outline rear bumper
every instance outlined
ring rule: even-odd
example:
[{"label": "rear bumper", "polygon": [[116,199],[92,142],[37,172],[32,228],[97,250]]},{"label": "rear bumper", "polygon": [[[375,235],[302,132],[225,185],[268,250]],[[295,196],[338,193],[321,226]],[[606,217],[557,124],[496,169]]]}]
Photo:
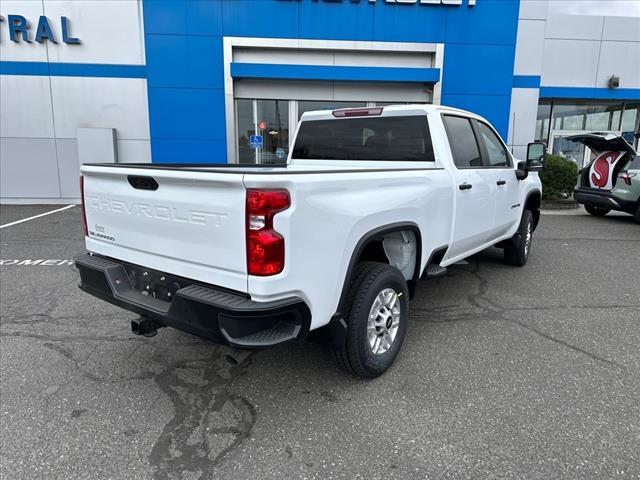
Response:
[{"label": "rear bumper", "polygon": [[610,192],[606,191],[600,191],[595,189],[579,188],[575,190],[573,195],[575,200],[579,203],[583,204],[590,203],[604,208],[632,213],[634,213],[638,207],[638,202],[626,200],[616,196]]},{"label": "rear bumper", "polygon": [[264,348],[304,338],[308,335],[311,314],[307,306],[300,298],[290,298],[269,302],[254,302],[247,295],[227,291],[213,286],[197,284],[181,278],[180,287],[169,302],[143,294],[132,287],[132,282],[123,263],[95,255],[85,254],[75,258],[75,265],[80,273],[80,288],[91,295],[150,319],[162,326],[169,326],[220,343],[242,348]]}]

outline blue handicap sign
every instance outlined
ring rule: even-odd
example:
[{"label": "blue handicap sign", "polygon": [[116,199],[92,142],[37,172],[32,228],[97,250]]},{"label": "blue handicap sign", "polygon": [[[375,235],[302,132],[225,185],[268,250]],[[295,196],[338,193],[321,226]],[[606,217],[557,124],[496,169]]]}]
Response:
[{"label": "blue handicap sign", "polygon": [[262,135],[251,135],[249,141],[251,149],[255,149],[262,148],[264,144],[263,137]]}]

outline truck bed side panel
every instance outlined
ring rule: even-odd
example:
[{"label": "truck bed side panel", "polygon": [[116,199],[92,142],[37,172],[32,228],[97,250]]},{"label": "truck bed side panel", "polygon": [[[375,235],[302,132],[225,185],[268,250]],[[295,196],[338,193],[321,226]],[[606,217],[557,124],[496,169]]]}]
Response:
[{"label": "truck bed side panel", "polygon": [[359,172],[332,174],[283,175],[278,178],[247,174],[244,181],[248,188],[288,188],[292,197],[292,208],[275,216],[274,227],[286,238],[285,269],[282,274],[269,278],[249,277],[249,292],[255,300],[270,298],[275,294],[285,297],[294,295],[305,299],[312,311],[312,329],[326,324],[336,311],[351,256],[359,240],[369,232],[385,225],[408,222],[418,225],[422,235],[422,250],[421,269],[425,265],[429,252],[448,244],[452,218],[453,193],[448,173],[442,169],[406,170],[390,170],[364,173]]}]

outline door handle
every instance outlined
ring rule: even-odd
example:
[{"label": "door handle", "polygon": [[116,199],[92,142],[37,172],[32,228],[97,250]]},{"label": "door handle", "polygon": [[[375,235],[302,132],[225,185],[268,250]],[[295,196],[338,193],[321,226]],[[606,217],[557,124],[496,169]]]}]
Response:
[{"label": "door handle", "polygon": [[496,182],[498,186],[501,186],[506,184],[506,181],[504,180],[499,180]]},{"label": "door handle", "polygon": [[461,184],[460,183],[459,188],[461,190],[470,190],[472,187],[472,185],[468,183],[465,182]]}]

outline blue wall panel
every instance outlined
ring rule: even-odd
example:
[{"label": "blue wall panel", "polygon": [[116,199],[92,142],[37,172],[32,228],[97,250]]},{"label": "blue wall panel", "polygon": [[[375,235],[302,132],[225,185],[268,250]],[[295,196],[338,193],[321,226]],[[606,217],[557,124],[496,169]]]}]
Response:
[{"label": "blue wall panel", "polygon": [[447,27],[445,41],[446,43],[484,44],[515,45],[518,24],[519,0],[479,0],[475,7],[446,7],[447,16],[446,23]]},{"label": "blue wall panel", "polygon": [[513,80],[513,88],[540,88],[541,78],[542,77],[533,75],[514,75]]},{"label": "blue wall panel", "polygon": [[[308,39],[361,40],[371,41],[373,36],[373,24],[374,12],[377,5],[368,3],[355,3],[347,2],[318,4],[314,2],[305,2],[299,1],[299,37]],[[321,15],[319,9],[323,9]]]},{"label": "blue wall panel", "polygon": [[378,41],[395,41],[437,43],[444,42],[446,31],[446,21],[447,7],[428,5],[423,6],[381,3],[379,2],[374,5],[375,11],[373,40]]},{"label": "blue wall panel", "polygon": [[144,19],[145,33],[171,34],[182,35],[220,35],[222,28],[222,0],[144,0]]},{"label": "blue wall panel", "polygon": [[149,87],[150,124],[152,139],[206,139],[225,140],[224,120],[225,116],[224,93],[222,89],[165,88]]},{"label": "blue wall panel", "polygon": [[225,36],[271,37],[282,38],[298,38],[298,16],[299,2],[295,1],[290,2],[278,0],[223,0],[223,31]]},{"label": "blue wall panel", "polygon": [[152,55],[147,58],[147,65],[148,85],[152,87],[209,88],[222,89],[224,84],[222,44],[222,37],[204,36],[170,35],[148,34],[146,38],[146,51],[162,53]]},{"label": "blue wall panel", "polygon": [[573,87],[564,87],[542,86],[540,89],[540,98],[586,99],[611,100],[640,100],[640,89],[626,88],[619,88],[615,89],[603,88]]},{"label": "blue wall panel", "polygon": [[173,139],[155,139],[152,143],[152,148],[151,152],[154,163],[227,163],[226,156],[226,140],[220,140],[188,139],[185,140]]},{"label": "blue wall panel", "polygon": [[321,0],[143,0],[151,133],[153,161],[174,162],[217,162],[226,160],[222,46],[222,36],[328,39],[370,41],[445,43],[445,61],[443,73],[443,103],[478,112],[493,122],[502,135],[506,136],[512,83],[519,0],[480,0],[472,8],[463,0],[463,6],[392,4],[385,1]]},{"label": "blue wall panel", "polygon": [[222,35],[222,0],[145,0],[143,4],[145,28],[145,39],[152,161],[157,162],[184,163],[198,162],[207,163],[226,163],[226,145]]},{"label": "blue wall panel", "polygon": [[440,69],[434,68],[412,68],[378,67],[331,66],[323,65],[297,65],[277,64],[231,63],[231,76],[235,78],[279,79],[296,80],[314,80],[380,82],[395,82],[434,83],[440,80]]},{"label": "blue wall panel", "polygon": [[513,82],[513,71],[515,50],[515,46],[459,44],[446,44],[445,49],[443,75],[443,93],[464,94],[468,93],[493,95],[498,94],[510,94]]},{"label": "blue wall panel", "polygon": [[0,75],[54,76],[69,77],[119,78],[146,78],[146,67],[142,65],[112,64],[73,63],[55,62],[50,63],[40,62],[10,61],[0,61]]}]

